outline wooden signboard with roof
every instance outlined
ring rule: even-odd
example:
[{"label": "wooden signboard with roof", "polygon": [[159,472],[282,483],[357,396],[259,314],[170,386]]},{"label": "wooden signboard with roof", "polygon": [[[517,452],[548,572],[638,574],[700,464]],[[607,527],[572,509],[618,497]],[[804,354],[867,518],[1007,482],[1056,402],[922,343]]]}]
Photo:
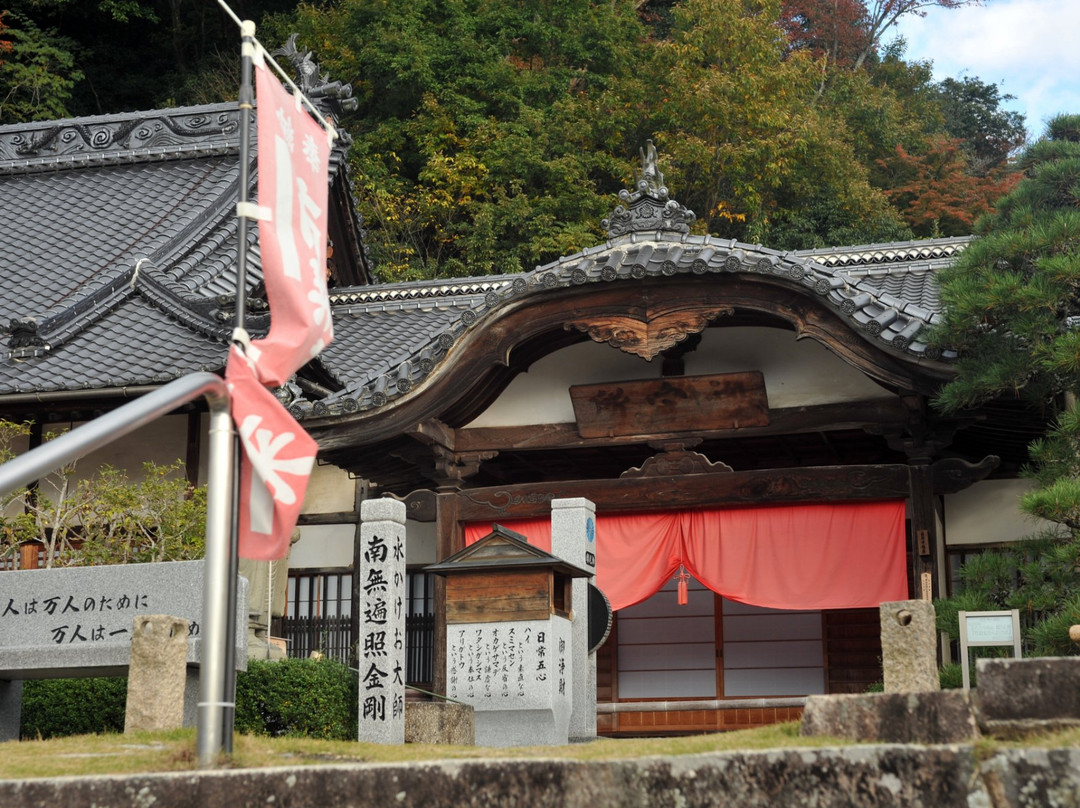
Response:
[{"label": "wooden signboard with roof", "polygon": [[572,579],[592,574],[527,543],[526,537],[495,524],[491,533],[440,563],[430,566],[426,570],[446,577],[446,623],[488,623],[521,620],[545,620],[554,615],[569,619],[572,609]]}]

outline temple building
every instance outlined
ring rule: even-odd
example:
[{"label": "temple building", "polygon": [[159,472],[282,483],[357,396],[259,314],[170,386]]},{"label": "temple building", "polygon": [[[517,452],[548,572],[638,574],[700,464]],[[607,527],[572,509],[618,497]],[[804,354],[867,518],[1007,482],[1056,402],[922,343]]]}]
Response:
[{"label": "temple building", "polygon": [[[598,653],[598,726],[603,735],[722,730],[795,718],[807,694],[857,692],[881,678],[876,605],[883,600],[944,596],[964,555],[1031,532],[1015,506],[1027,443],[1043,425],[1015,403],[1001,402],[961,417],[941,418],[928,401],[953,372],[953,355],[924,341],[941,309],[934,278],[969,242],[958,238],[789,252],[690,233],[695,216],[672,197],[650,147],[634,185],[614,200],[605,242],[521,274],[393,284],[375,284],[349,190],[343,143],[331,169],[330,278],[335,341],[276,394],[319,442],[320,456],[290,559],[288,608],[274,628],[297,657],[318,649],[346,658],[356,631],[352,571],[361,499],[391,495],[407,503],[409,682],[438,692],[446,688],[442,581],[422,571],[501,525],[549,550],[551,499],[583,496],[597,505],[597,582],[615,610],[612,632]],[[237,169],[241,160],[235,104],[0,126],[1,319],[7,348],[0,357],[0,417],[36,423],[25,449],[52,428],[81,422],[190,371],[223,370],[234,311]],[[84,461],[137,467],[145,460],[185,460],[192,479],[204,479],[205,417],[195,405]],[[248,329],[257,335],[267,323],[254,234]],[[29,545],[6,566],[36,566],[36,549]]]}]

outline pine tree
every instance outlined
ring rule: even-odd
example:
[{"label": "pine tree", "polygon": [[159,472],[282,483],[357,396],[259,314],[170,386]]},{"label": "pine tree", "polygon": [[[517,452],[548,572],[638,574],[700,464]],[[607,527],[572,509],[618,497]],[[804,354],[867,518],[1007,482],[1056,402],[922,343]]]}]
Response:
[{"label": "pine tree", "polygon": [[938,344],[958,350],[958,377],[942,389],[937,404],[946,411],[955,411],[1006,394],[1024,395],[1046,404],[1060,394],[1080,392],[1080,191],[1080,114],[1052,119],[1045,136],[1028,148],[1019,160],[1025,178],[996,204],[996,212],[978,223],[979,235],[953,267],[940,275],[941,297],[946,312],[934,336]]},{"label": "pine tree", "polygon": [[1020,608],[1029,652],[1037,655],[1078,653],[1066,636],[1069,624],[1080,622],[1080,442],[1080,226],[1080,114],[1053,118],[1044,137],[1027,149],[1019,162],[1025,178],[997,204],[996,212],[979,223],[979,235],[954,266],[939,278],[945,314],[934,335],[935,342],[959,351],[958,376],[941,390],[936,404],[950,413],[1005,395],[1028,397],[1057,417],[1047,435],[1030,446],[1032,465],[1026,472],[1036,487],[1021,500],[1022,511],[1060,525],[1058,532],[1003,552],[988,553],[963,569],[964,591],[938,605],[941,627],[954,633],[955,609]]}]

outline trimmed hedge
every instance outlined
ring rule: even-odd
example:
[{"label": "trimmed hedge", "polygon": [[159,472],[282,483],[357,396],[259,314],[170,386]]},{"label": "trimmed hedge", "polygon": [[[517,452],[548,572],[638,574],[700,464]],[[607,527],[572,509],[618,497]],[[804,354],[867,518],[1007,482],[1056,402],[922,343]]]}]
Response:
[{"label": "trimmed hedge", "polygon": [[108,732],[123,732],[125,720],[127,677],[102,678],[26,680],[23,685],[22,712],[20,736],[27,739],[46,738],[82,734]]},{"label": "trimmed hedge", "polygon": [[[277,736],[303,736],[354,741],[357,729],[357,674],[346,666],[333,660],[287,659],[275,662],[250,660],[247,671],[237,673],[237,704],[235,726],[236,732]],[[120,678],[29,680],[24,683],[20,737],[30,739],[105,732],[124,732],[127,678]]]},{"label": "trimmed hedge", "polygon": [[277,661],[249,661],[247,673],[238,674],[235,728],[238,732],[276,736],[290,735],[343,740],[356,740],[358,675],[342,663],[326,658],[317,660],[303,659],[288,659]]}]

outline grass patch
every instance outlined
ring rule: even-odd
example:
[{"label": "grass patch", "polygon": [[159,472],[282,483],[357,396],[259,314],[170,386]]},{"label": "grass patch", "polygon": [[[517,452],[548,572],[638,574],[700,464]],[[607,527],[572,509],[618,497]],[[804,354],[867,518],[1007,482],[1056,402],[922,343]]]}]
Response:
[{"label": "grass patch", "polygon": [[[503,749],[412,744],[394,746],[294,737],[274,737],[239,734],[234,735],[234,753],[226,765],[231,768],[253,768],[294,765],[338,765],[373,762],[402,763],[451,759],[504,758],[548,758],[582,760],[607,760],[736,751],[837,746],[852,743],[829,738],[805,738],[799,735],[798,721],[742,731],[670,738],[600,739],[592,743]],[[0,743],[0,779],[184,771],[197,770],[196,735],[194,728],[164,733],[108,734],[74,736],[34,741]],[[1013,741],[981,740],[978,748],[982,757],[1002,748],[1046,747],[1080,747],[1080,729],[1072,729]]]},{"label": "grass patch", "polygon": [[[592,743],[561,746],[499,748],[412,744],[397,746],[296,737],[235,734],[233,755],[226,765],[232,768],[254,768],[283,765],[335,765],[372,762],[407,762],[455,759],[534,757],[586,760],[602,760],[664,755],[681,755],[721,751],[834,745],[842,742],[831,739],[800,737],[797,721],[744,731],[668,738],[600,739]],[[196,734],[194,728],[165,733],[99,734],[0,744],[0,780],[57,776],[182,771],[197,769]]]}]

